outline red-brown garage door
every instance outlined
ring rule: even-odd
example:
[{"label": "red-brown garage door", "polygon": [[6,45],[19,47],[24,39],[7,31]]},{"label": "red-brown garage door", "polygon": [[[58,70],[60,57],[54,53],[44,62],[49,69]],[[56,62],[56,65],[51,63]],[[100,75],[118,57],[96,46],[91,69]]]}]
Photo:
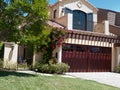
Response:
[{"label": "red-brown garage door", "polygon": [[111,70],[111,48],[105,47],[88,46],[82,45],[65,44],[63,44],[63,45],[62,56],[62,60],[63,62],[68,64],[70,66],[70,70],[68,71],[73,72],[110,72]]}]

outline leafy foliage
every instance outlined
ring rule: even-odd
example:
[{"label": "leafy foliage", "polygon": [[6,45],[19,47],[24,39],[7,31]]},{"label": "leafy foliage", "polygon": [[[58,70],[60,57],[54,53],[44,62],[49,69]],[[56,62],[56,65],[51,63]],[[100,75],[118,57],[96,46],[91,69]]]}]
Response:
[{"label": "leafy foliage", "polygon": [[117,66],[116,66],[114,71],[117,73],[120,73],[120,64]]},{"label": "leafy foliage", "polygon": [[28,46],[33,48],[34,56],[37,51],[41,51],[38,49],[42,49],[43,54],[43,59],[47,61],[44,62],[49,63],[49,60],[52,59],[52,54],[53,50],[58,46],[58,48],[63,40],[64,32],[61,30],[56,29],[58,28],[52,28],[47,26],[48,14],[48,0],[2,0],[2,3],[0,3],[1,7],[0,16],[0,37],[1,41],[11,42],[15,42],[19,44],[24,45],[27,47],[29,47]]},{"label": "leafy foliage", "polygon": [[49,28],[47,27],[47,23],[46,23],[48,19],[48,0],[1,0],[0,7],[1,11],[0,9],[0,41],[9,42],[16,42],[18,44],[25,45],[26,47],[28,46],[33,47],[34,54],[36,53],[37,49],[37,47],[42,45],[46,44],[46,41],[45,41],[49,34]]},{"label": "leafy foliage", "polygon": [[57,74],[63,74],[68,71],[70,67],[66,64],[65,63],[53,64],[42,64],[38,62],[38,63],[35,64],[35,71],[37,69],[38,72],[46,73]]},{"label": "leafy foliage", "polygon": [[45,29],[47,18],[48,20],[48,1],[46,0],[3,0],[1,6],[2,6],[1,10],[0,25],[0,37],[1,41],[16,42],[20,42],[18,43],[22,44],[40,44],[45,42],[41,42],[41,38],[45,39],[44,38],[46,33],[46,27]]},{"label": "leafy foliage", "polygon": [[3,59],[0,58],[0,68],[3,68]]},{"label": "leafy foliage", "polygon": [[50,32],[47,38],[46,43],[47,41],[46,45],[42,45],[41,48],[41,49],[43,53],[43,60],[47,60],[46,61],[45,63],[49,63],[49,60],[53,59],[52,55],[52,51],[53,52],[55,48],[60,47],[60,46],[64,40],[64,37],[66,33],[64,30],[59,29],[55,28],[51,28],[50,31]]},{"label": "leafy foliage", "polygon": [[0,58],[3,58],[4,52],[4,44],[2,43],[0,43]]}]

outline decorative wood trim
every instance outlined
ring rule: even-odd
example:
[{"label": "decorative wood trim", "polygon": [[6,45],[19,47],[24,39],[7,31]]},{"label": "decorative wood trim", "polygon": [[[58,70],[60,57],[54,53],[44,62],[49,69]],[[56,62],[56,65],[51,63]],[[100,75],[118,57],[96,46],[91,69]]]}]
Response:
[{"label": "decorative wood trim", "polygon": [[[119,38],[115,36],[110,36],[106,35],[102,36],[104,35],[99,35],[95,33],[89,33],[85,32],[87,33],[83,32],[85,33],[81,32],[83,33],[78,32],[78,33],[75,31],[76,32],[70,31],[68,32],[67,33],[65,37],[67,40],[67,38],[71,38],[71,43],[72,41],[72,39],[77,39],[86,40],[95,41],[102,42],[115,43],[120,43],[120,38]],[[75,41],[76,43],[76,40]]]}]

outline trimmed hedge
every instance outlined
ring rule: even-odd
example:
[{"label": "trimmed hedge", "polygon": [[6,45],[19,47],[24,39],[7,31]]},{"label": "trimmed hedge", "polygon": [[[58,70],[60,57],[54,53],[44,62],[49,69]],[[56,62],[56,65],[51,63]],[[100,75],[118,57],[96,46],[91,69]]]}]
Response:
[{"label": "trimmed hedge", "polygon": [[35,67],[34,68],[35,71],[43,73],[57,74],[63,74],[68,71],[70,67],[66,64],[65,63],[53,64],[44,64],[36,63]]}]

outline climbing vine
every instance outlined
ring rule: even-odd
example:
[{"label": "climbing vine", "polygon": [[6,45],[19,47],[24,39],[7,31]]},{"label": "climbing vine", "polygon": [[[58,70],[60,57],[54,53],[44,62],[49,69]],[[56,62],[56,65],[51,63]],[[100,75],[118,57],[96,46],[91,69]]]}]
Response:
[{"label": "climbing vine", "polygon": [[65,35],[66,32],[63,30],[56,28],[51,28],[50,30],[50,34],[48,36],[47,41],[46,39],[47,44],[42,46],[41,48],[43,53],[43,57],[44,63],[49,63],[49,60],[53,58],[52,55],[52,53],[55,49],[56,48],[58,47],[59,48],[62,43],[63,43]]}]

